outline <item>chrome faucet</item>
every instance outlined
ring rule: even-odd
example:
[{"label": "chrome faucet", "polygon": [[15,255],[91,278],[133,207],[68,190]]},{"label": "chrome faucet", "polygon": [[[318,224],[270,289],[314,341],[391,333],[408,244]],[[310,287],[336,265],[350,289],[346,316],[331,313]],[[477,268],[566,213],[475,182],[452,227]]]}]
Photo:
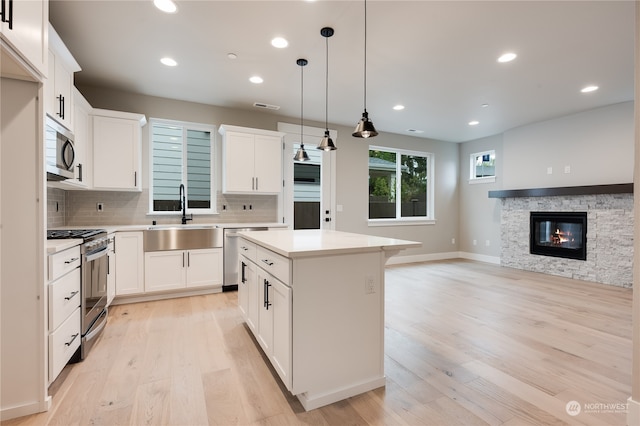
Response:
[{"label": "chrome faucet", "polygon": [[182,212],[182,217],[181,222],[183,225],[187,223],[188,220],[192,220],[194,218],[187,218],[186,215],[186,202],[185,189],[184,184],[180,184],[179,191],[179,197],[181,202]]}]

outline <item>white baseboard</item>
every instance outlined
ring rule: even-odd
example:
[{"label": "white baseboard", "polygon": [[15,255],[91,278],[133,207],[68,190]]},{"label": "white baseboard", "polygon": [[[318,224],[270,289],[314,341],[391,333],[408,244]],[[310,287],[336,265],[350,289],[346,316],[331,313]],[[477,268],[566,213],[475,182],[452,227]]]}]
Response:
[{"label": "white baseboard", "polygon": [[632,400],[631,396],[628,400],[628,408],[626,424],[629,426],[640,426],[640,402]]},{"label": "white baseboard", "polygon": [[500,265],[500,257],[464,252],[443,252],[441,253],[426,254],[406,256],[394,256],[388,259],[386,265],[391,265],[422,262],[431,261],[453,259],[457,259],[459,258],[473,260]]},{"label": "white baseboard", "polygon": [[210,288],[180,291],[171,291],[132,295],[126,295],[116,296],[110,305],[117,305],[133,303],[145,302],[193,296],[199,295],[203,295],[222,292],[222,286],[214,288],[208,287]]},{"label": "white baseboard", "polygon": [[0,420],[3,421],[38,413],[48,411],[51,405],[51,396],[47,396],[43,401],[35,402],[19,406],[8,408],[3,408],[0,412]]},{"label": "white baseboard", "polygon": [[500,265],[500,256],[492,256],[466,252],[460,252],[460,257],[466,259],[473,260]]}]

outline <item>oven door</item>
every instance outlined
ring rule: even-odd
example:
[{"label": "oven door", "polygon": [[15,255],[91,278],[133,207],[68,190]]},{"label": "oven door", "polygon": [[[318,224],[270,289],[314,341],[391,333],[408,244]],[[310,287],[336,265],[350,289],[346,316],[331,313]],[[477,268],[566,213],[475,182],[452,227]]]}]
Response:
[{"label": "oven door", "polygon": [[105,308],[107,299],[107,270],[108,266],[107,247],[97,252],[85,256],[83,268],[83,300],[84,304],[83,309],[84,313],[82,325],[82,330],[83,336],[87,333],[93,324]]}]

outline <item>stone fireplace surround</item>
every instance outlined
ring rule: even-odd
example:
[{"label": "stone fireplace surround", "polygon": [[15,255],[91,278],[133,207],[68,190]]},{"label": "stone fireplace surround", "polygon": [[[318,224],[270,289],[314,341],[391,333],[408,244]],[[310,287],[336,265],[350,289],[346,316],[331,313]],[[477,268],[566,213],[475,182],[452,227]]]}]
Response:
[{"label": "stone fireplace surround", "polygon": [[[631,288],[633,281],[633,198],[633,183],[632,184],[609,185],[521,190],[489,191],[489,197],[502,199],[501,220],[501,265],[512,268],[561,276],[576,279],[623,287]],[[530,211],[587,211],[587,260],[578,260],[529,254]]]}]

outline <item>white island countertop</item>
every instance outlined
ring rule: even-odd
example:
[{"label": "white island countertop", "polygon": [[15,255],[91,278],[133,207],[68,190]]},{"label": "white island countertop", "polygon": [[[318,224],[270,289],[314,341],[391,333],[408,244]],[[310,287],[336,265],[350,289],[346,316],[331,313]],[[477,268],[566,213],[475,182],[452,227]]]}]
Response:
[{"label": "white island countertop", "polygon": [[254,232],[250,231],[238,233],[244,238],[286,257],[291,258],[333,254],[361,252],[383,250],[389,252],[389,257],[403,249],[420,247],[421,243],[412,241],[383,237],[329,230],[278,230],[260,231]]}]

